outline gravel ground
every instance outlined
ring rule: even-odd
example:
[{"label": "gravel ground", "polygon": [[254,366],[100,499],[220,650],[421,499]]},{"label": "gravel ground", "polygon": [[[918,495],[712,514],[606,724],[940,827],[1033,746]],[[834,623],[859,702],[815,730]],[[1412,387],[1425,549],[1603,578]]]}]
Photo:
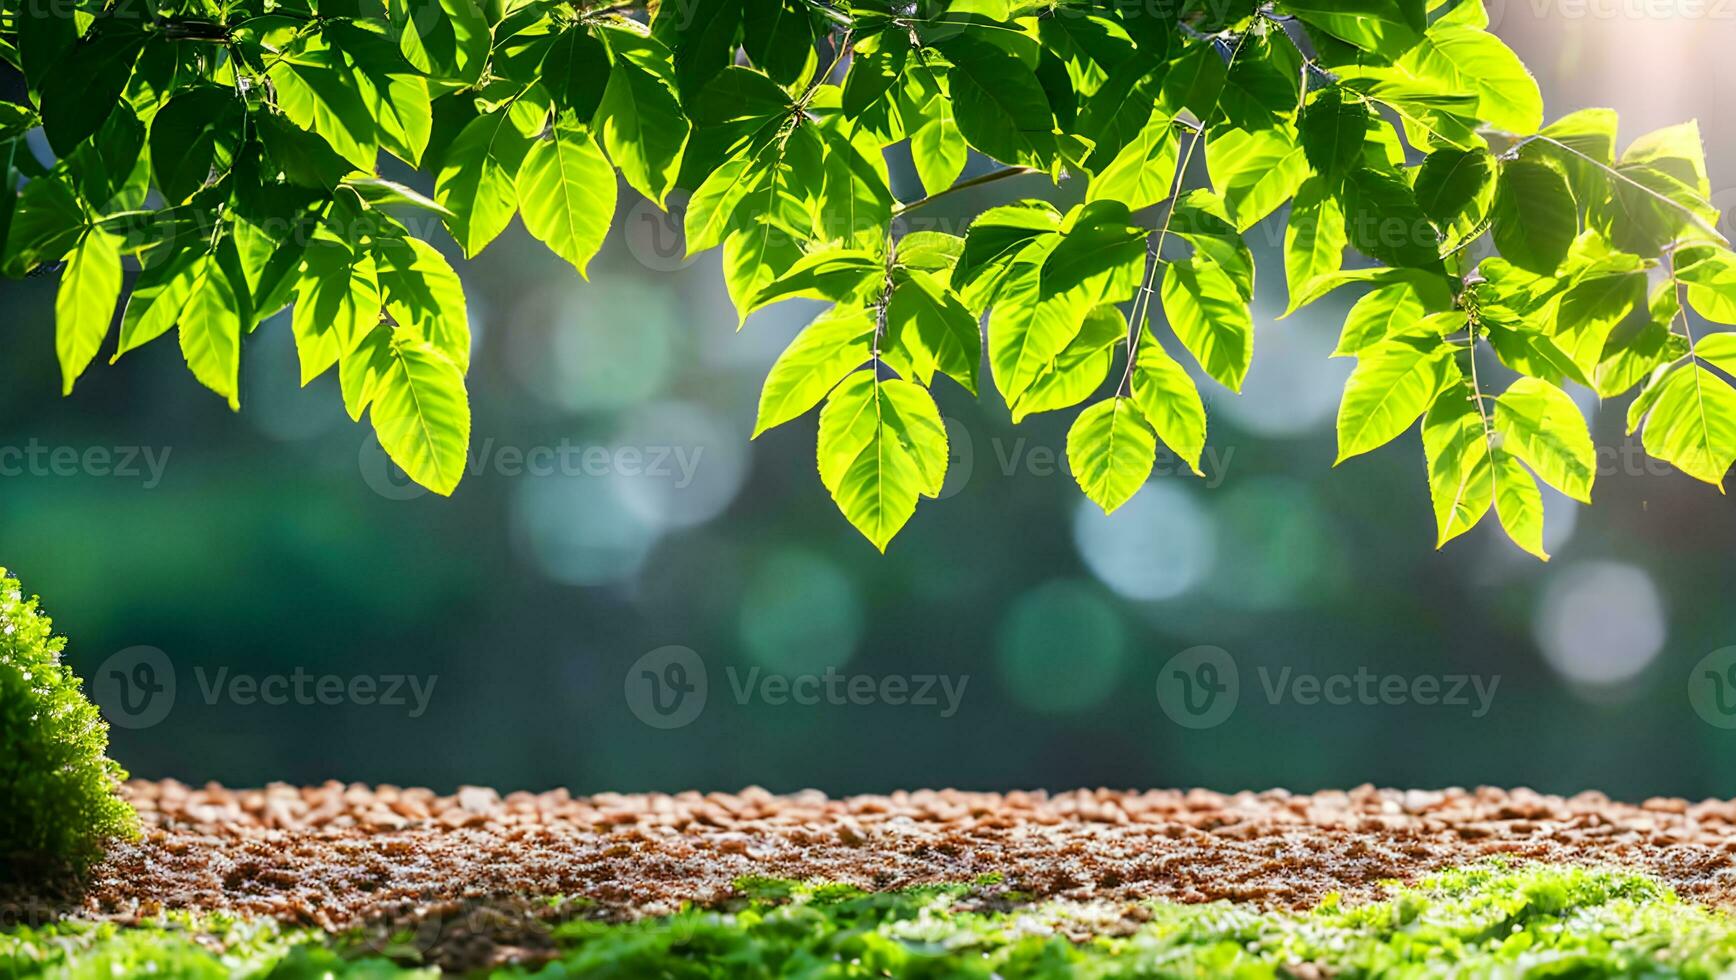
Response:
[{"label": "gravel ground", "polygon": [[[292,923],[406,939],[414,951],[451,966],[537,958],[550,947],[544,922],[577,913],[618,919],[728,901],[733,880],[746,875],[847,881],[877,890],[1002,874],[1006,888],[1041,898],[1127,903],[1152,897],[1189,902],[1223,899],[1305,909],[1333,890],[1352,900],[1375,897],[1380,880],[1402,879],[1497,854],[1523,859],[1621,865],[1653,873],[1693,900],[1736,908],[1736,801],[1616,803],[1595,792],[1563,798],[1520,789],[1377,790],[1221,794],[1205,791],[977,793],[943,790],[831,799],[815,791],[779,796],[754,787],[737,793],[570,796],[566,791],[509,794],[471,787],[445,797],[423,789],[338,784],[239,790],[165,782],[130,782],[125,793],[145,818],[144,840],[116,848],[81,892],[31,893],[0,883],[0,907],[11,921],[72,912],[127,920],[172,908],[268,915]],[[582,897],[562,910],[534,898]]]}]

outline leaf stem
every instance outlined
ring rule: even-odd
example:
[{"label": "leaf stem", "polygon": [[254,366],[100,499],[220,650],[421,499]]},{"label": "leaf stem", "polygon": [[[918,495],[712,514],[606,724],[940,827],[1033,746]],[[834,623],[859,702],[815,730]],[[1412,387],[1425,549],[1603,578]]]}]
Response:
[{"label": "leaf stem", "polygon": [[1564,142],[1538,132],[1522,139],[1513,146],[1509,153],[1516,153],[1519,149],[1533,141],[1542,141],[1558,148],[1594,166],[1608,174],[1642,191],[1662,203],[1683,213],[1701,230],[1712,235],[1715,241],[1728,246],[1729,240],[1692,209],[1591,156]]},{"label": "leaf stem", "polygon": [[[1221,98],[1221,91],[1209,110],[1201,116],[1200,121],[1176,170],[1169,197],[1169,205],[1162,224],[1149,251],[1148,265],[1135,302],[1129,326],[1127,358],[1123,376],[1117,388],[1117,398],[1128,394],[1136,362],[1138,345],[1149,310],[1157,272],[1163,263],[1162,253],[1186,178],[1187,171],[1196,148],[1204,142],[1211,117],[1215,115]],[[1248,36],[1245,32],[1239,36],[1226,64],[1226,73],[1233,67]]]},{"label": "leaf stem", "polygon": [[1028,166],[1008,166],[997,170],[988,172],[956,183],[950,186],[907,203],[897,205],[891,213],[894,218],[929,204],[952,193],[985,185],[1009,178],[1043,173],[1043,171]]}]

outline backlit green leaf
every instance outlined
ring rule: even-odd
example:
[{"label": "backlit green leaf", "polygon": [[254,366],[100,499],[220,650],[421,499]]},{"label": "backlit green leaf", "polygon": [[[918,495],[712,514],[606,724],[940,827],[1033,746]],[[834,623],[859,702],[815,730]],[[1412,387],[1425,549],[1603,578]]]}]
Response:
[{"label": "backlit green leaf", "polygon": [[56,347],[63,378],[63,394],[70,394],[77,379],[91,363],[109,332],[121,288],[121,240],[99,228],[90,228],[69,255],[58,286],[56,302]]},{"label": "backlit green leaf", "polygon": [[1501,448],[1524,462],[1544,481],[1571,498],[1588,504],[1596,469],[1596,455],[1583,415],[1570,397],[1554,384],[1536,378],[1521,377],[1497,398],[1493,415],[1493,426]]},{"label": "backlit green leaf", "polygon": [[1449,347],[1436,338],[1409,336],[1383,342],[1363,351],[1346,385],[1337,418],[1338,463],[1384,445],[1408,429],[1459,374]]},{"label": "backlit green leaf", "polygon": [[1251,362],[1254,340],[1253,324],[1246,302],[1234,283],[1216,262],[1198,255],[1188,260],[1167,264],[1161,288],[1162,307],[1172,330],[1211,377],[1233,390],[1239,391]]},{"label": "backlit green leaf", "polygon": [[1130,499],[1148,479],[1155,464],[1156,438],[1148,423],[1130,398],[1114,397],[1091,406],[1083,411],[1069,430],[1067,441],[1068,463],[1076,481],[1087,496],[1107,513],[1112,513]]},{"label": "backlit green leaf", "polygon": [[527,229],[585,277],[590,260],[600,248],[612,222],[616,203],[615,173],[589,129],[564,120],[552,128],[547,137],[534,142],[525,155],[515,181],[517,201]]}]

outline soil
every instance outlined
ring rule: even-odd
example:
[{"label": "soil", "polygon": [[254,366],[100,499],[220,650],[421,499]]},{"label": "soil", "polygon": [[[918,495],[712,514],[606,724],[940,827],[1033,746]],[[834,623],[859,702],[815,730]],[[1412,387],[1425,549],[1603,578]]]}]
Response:
[{"label": "soil", "polygon": [[[753,787],[738,793],[569,796],[565,791],[507,794],[471,787],[450,796],[390,786],[271,786],[261,790],[197,789],[171,782],[131,782],[124,791],[146,823],[142,841],[117,847],[82,888],[34,889],[0,883],[0,924],[70,913],[129,920],[170,908],[260,915],[397,944],[394,952],[455,967],[540,959],[553,949],[546,923],[579,914],[613,919],[672,912],[685,903],[726,904],[742,876],[845,881],[880,890],[1001,874],[1005,889],[1043,898],[1130,903],[1153,897],[1191,903],[1221,899],[1282,908],[1310,908],[1331,891],[1353,900],[1377,897],[1381,883],[1501,854],[1524,860],[1610,864],[1651,872],[1691,900],[1736,908],[1736,801],[1616,803],[1595,792],[1565,798],[1519,789],[1382,790],[1369,787],[1304,795],[1279,790],[1228,795],[1204,791],[975,793],[945,790],[832,799],[813,791],[780,796]],[[559,906],[541,900],[553,895],[584,900]]]}]

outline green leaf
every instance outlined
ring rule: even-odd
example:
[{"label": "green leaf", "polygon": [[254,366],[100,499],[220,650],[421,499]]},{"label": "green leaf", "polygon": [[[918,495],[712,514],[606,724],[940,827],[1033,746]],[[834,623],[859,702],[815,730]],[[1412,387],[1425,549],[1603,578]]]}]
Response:
[{"label": "green leaf", "polygon": [[825,172],[817,207],[820,222],[810,230],[815,241],[837,242],[878,249],[885,242],[893,201],[881,146],[864,134],[846,135],[839,126],[827,125],[819,130],[825,150],[824,161]]},{"label": "green leaf", "polygon": [[1069,467],[1082,490],[1107,513],[1111,513],[1129,500],[1147,481],[1155,464],[1156,436],[1131,399],[1115,397],[1088,407],[1077,418],[1067,434],[1067,450]]},{"label": "green leaf", "polygon": [[925,192],[932,194],[952,185],[958,178],[967,162],[968,147],[955,117],[952,100],[944,94],[936,93],[923,109],[921,123],[909,134],[909,144],[913,162]]},{"label": "green leaf", "polygon": [[1736,393],[1727,382],[1699,364],[1690,364],[1669,373],[1649,400],[1651,409],[1645,416],[1642,444],[1650,455],[1667,461],[1690,476],[1723,489],[1723,480],[1736,459]]},{"label": "green leaf", "polygon": [[1464,26],[1436,25],[1427,32],[1422,41],[1396,62],[1398,71],[1428,83],[1442,93],[1468,93],[1477,96],[1475,115],[1493,127],[1520,136],[1537,132],[1543,120],[1543,101],[1537,82],[1512,50],[1498,38],[1484,30]]},{"label": "green leaf", "polygon": [[1328,193],[1325,179],[1315,176],[1305,181],[1297,191],[1290,211],[1285,233],[1284,248],[1286,279],[1292,300],[1305,294],[1310,284],[1340,271],[1347,242],[1342,209],[1337,198]]},{"label": "green leaf", "polygon": [[1494,462],[1485,420],[1478,410],[1469,385],[1451,386],[1436,397],[1425,416],[1422,430],[1431,499],[1437,524],[1437,548],[1474,527],[1488,511],[1494,500]]},{"label": "green leaf", "polygon": [[543,122],[542,108],[527,100],[520,100],[506,109],[477,117],[465,126],[445,152],[435,186],[435,199],[454,215],[445,222],[467,257],[474,257],[507,227],[518,207],[516,178]]},{"label": "green leaf", "polygon": [[1473,226],[1480,221],[1490,206],[1495,182],[1495,160],[1488,151],[1480,148],[1465,150],[1446,148],[1431,153],[1417,171],[1415,191],[1419,206],[1434,223],[1444,228],[1451,227],[1463,219]]},{"label": "green leaf", "polygon": [[1543,547],[1542,539],[1544,516],[1541,494],[1535,480],[1512,455],[1496,449],[1492,454],[1492,479],[1494,490],[1494,504],[1499,520],[1511,539],[1523,549],[1544,561],[1550,557]]},{"label": "green leaf", "polygon": [[1062,216],[1048,202],[1029,201],[987,209],[971,221],[965,236],[965,246],[954,271],[954,284],[963,291],[981,281],[980,292],[992,296],[995,286],[1025,249],[1041,241],[1053,242],[1062,225]]},{"label": "green leaf", "polygon": [[183,308],[178,318],[178,333],[181,349],[187,365],[200,382],[228,401],[231,410],[239,411],[239,365],[240,339],[244,328],[241,302],[217,252],[212,252],[201,259]]},{"label": "green leaf", "polygon": [[1696,358],[1711,364],[1728,373],[1736,374],[1736,333],[1724,332],[1701,336],[1695,344],[1693,350]]},{"label": "green leaf", "polygon": [[[1599,268],[1594,268],[1565,291],[1556,303],[1556,321],[1553,338],[1562,351],[1587,375],[1595,368],[1610,332],[1637,306],[1645,303],[1646,275],[1640,268],[1603,274]],[[1612,263],[1606,268],[1620,268]]]},{"label": "green leaf", "polygon": [[56,302],[56,347],[63,378],[63,394],[71,394],[75,382],[93,360],[109,332],[119,295],[121,282],[121,239],[94,226],[87,230],[69,256],[59,284]]},{"label": "green leaf", "polygon": [[1227,76],[1227,65],[1214,42],[1207,40],[1188,45],[1185,50],[1170,66],[1162,81],[1158,114],[1173,116],[1185,108],[1193,113],[1196,119],[1207,121],[1215,114]]},{"label": "green leaf", "polygon": [[540,81],[548,91],[555,106],[570,113],[579,124],[589,126],[602,105],[609,82],[614,73],[610,51],[599,38],[583,27],[570,27],[553,40],[541,64]]},{"label": "green leaf", "polygon": [[470,85],[477,82],[487,61],[492,41],[488,22],[476,0],[387,0],[388,15],[405,59],[422,74]]},{"label": "green leaf", "polygon": [[527,230],[586,277],[589,263],[601,247],[612,222],[616,205],[616,181],[614,172],[590,130],[564,119],[551,130],[548,138],[537,140],[525,155],[516,179],[517,201]]},{"label": "green leaf", "polygon": [[1047,168],[1056,157],[1055,123],[1046,94],[1035,73],[1010,51],[965,33],[947,40],[940,47],[953,64],[947,78],[955,120],[964,138],[979,151],[1004,163]]},{"label": "green leaf", "polygon": [[913,514],[919,496],[937,497],[944,481],[948,452],[945,427],[928,392],[908,380],[877,380],[872,371],[858,371],[834,389],[821,412],[817,454],[820,477],[845,517],[882,552]]},{"label": "green leaf", "polygon": [[202,86],[181,91],[156,113],[150,124],[150,146],[151,164],[157,185],[170,205],[184,203],[211,178],[213,170],[225,164],[235,145],[234,132],[241,119],[242,106],[233,89],[219,86]]},{"label": "green leaf", "polygon": [[146,266],[134,282],[123,313],[118,346],[111,363],[129,351],[153,340],[172,329],[197,287],[201,286],[210,262],[210,255],[202,250],[188,249],[171,254],[166,252]]},{"label": "green leaf", "polygon": [[375,128],[379,144],[400,159],[414,166],[419,164],[430,139],[432,126],[432,109],[427,81],[410,70],[397,50],[386,37],[360,25],[366,22],[328,24],[325,29],[329,43],[338,48],[351,70],[354,83]]},{"label": "green leaf", "polygon": [[744,312],[749,312],[783,299],[800,298],[841,301],[871,286],[880,286],[885,274],[885,260],[871,253],[854,249],[830,248],[803,255],[783,273],[751,296]]},{"label": "green leaf", "polygon": [[466,301],[459,278],[445,258],[429,244],[419,239],[406,237],[382,237],[373,241],[373,257],[386,313],[400,326],[400,332],[427,344],[463,372],[469,368],[471,342]]},{"label": "green leaf", "polygon": [[1504,365],[1525,376],[1555,384],[1569,379],[1582,384],[1590,384],[1586,374],[1565,351],[1536,325],[1525,321],[1511,311],[1496,307],[1484,307],[1480,312],[1480,321],[1486,329],[1488,338],[1498,358]]},{"label": "green leaf", "polygon": [[653,20],[653,33],[671,47],[681,93],[691,97],[712,81],[734,61],[743,15],[743,0],[670,0],[659,4]]},{"label": "green leaf", "polygon": [[1197,254],[1191,259],[1167,264],[1161,288],[1162,307],[1173,331],[1211,377],[1233,390],[1239,391],[1251,361],[1254,339],[1253,323],[1245,299],[1234,282],[1217,262]]},{"label": "green leaf", "polygon": [[78,145],[97,132],[107,119],[122,96],[148,35],[117,19],[105,20],[66,54],[65,61],[42,80],[39,103],[44,132],[55,154],[63,157],[71,154]]},{"label": "green leaf", "polygon": [[1088,185],[1086,201],[1113,200],[1122,202],[1135,212],[1170,198],[1175,181],[1178,142],[1169,116],[1159,113],[1152,115],[1144,127],[1114,155]]},{"label": "green leaf", "polygon": [[1427,314],[1418,292],[1408,283],[1399,282],[1381,286],[1363,295],[1352,307],[1343,326],[1333,357],[1358,355],[1364,350],[1396,334],[1407,331]]},{"label": "green leaf", "polygon": [[1425,269],[1438,263],[1439,234],[1417,202],[1410,186],[1398,175],[1365,167],[1351,172],[1346,178],[1343,197],[1346,235],[1351,245],[1368,256],[1393,265]]},{"label": "green leaf", "polygon": [[1281,7],[1309,26],[1356,47],[1390,58],[1401,54],[1420,40],[1426,25],[1423,0],[1285,0]]},{"label": "green leaf", "polygon": [[818,404],[845,377],[870,359],[876,323],[869,310],[835,306],[822,314],[801,331],[774,363],[762,387],[753,437],[801,416]]},{"label": "green leaf", "polygon": [[1409,428],[1458,374],[1451,348],[1436,338],[1409,336],[1386,341],[1362,351],[1346,385],[1337,418],[1338,452],[1335,464],[1386,444]]},{"label": "green leaf", "polygon": [[1079,333],[1089,312],[1099,304],[1099,297],[1084,287],[1045,296],[1042,290],[1039,261],[1019,261],[1005,277],[989,315],[988,334],[990,364],[993,378],[1009,407],[1017,405],[1034,380],[1054,358],[1061,354]]},{"label": "green leaf", "polygon": [[1666,281],[1654,291],[1644,316],[1629,316],[1608,337],[1592,376],[1593,386],[1601,398],[1612,398],[1624,393],[1648,378],[1659,365],[1678,360],[1689,351],[1686,339],[1672,332],[1672,324],[1680,314],[1680,305],[1673,285]]},{"label": "green leaf", "polygon": [[[1715,323],[1736,324],[1736,255],[1724,248],[1703,246],[1688,250],[1677,258],[1679,263],[1674,276],[1683,283],[1688,304],[1697,314]],[[1693,261],[1684,261],[1692,257]]]},{"label": "green leaf", "polygon": [[[355,255],[348,246],[335,240],[316,238],[303,253],[296,284],[296,303],[290,318],[300,366],[301,384],[305,386],[355,349],[379,320],[382,303],[375,265],[370,254]],[[359,418],[360,407],[352,411],[352,417]]]},{"label": "green leaf", "polygon": [[1521,377],[1496,399],[1493,426],[1501,448],[1524,462],[1545,482],[1575,500],[1588,504],[1596,470],[1596,453],[1583,416],[1571,397],[1553,384],[1536,378]]},{"label": "green leaf", "polygon": [[1236,129],[1215,130],[1206,144],[1208,169],[1212,182],[1228,208],[1238,232],[1245,232],[1294,195],[1308,175],[1308,165],[1301,147],[1283,130],[1274,128],[1252,132]]},{"label": "green leaf", "polygon": [[961,237],[938,231],[915,231],[907,234],[897,242],[896,265],[901,267],[946,274],[941,278],[948,278],[962,256],[965,240]]},{"label": "green leaf", "polygon": [[363,95],[357,74],[341,52],[327,43],[322,34],[303,37],[293,49],[271,57],[267,71],[276,97],[276,105],[292,124],[319,137],[356,169],[371,173],[375,168],[379,138],[378,126]]},{"label": "green leaf", "polygon": [[1113,365],[1114,350],[1128,335],[1128,322],[1117,307],[1106,304],[1095,307],[1087,313],[1078,333],[1062,352],[1042,367],[1012,407],[1012,419],[1016,425],[1033,414],[1069,408],[1087,399],[1103,385]]},{"label": "green leaf", "polygon": [[911,354],[919,372],[929,366],[951,377],[975,396],[982,353],[981,333],[978,318],[967,309],[950,289],[927,273],[907,269],[898,271],[886,314],[889,330]]},{"label": "green leaf", "polygon": [[42,263],[60,260],[75,246],[87,226],[87,215],[77,196],[68,185],[51,176],[28,181],[18,199],[18,203],[5,244],[5,267],[8,275],[20,276]]},{"label": "green leaf", "polygon": [[1332,86],[1316,94],[1297,118],[1297,129],[1306,162],[1333,187],[1362,163],[1368,128],[1374,117],[1366,103],[1340,86]]},{"label": "green leaf", "polygon": [[858,38],[853,48],[849,70],[843,83],[841,97],[843,110],[849,117],[862,117],[872,107],[881,101],[901,78],[912,51],[908,32],[894,28]]},{"label": "green leaf", "polygon": [[795,85],[811,72],[814,59],[814,32],[806,7],[799,3],[786,4],[785,0],[745,0],[743,47],[753,63],[782,84]]},{"label": "green leaf", "polygon": [[1131,397],[1164,444],[1187,464],[1196,475],[1204,476],[1199,464],[1206,438],[1207,420],[1202,400],[1193,380],[1176,360],[1160,345],[1147,324],[1140,341],[1131,382]]},{"label": "green leaf", "polygon": [[1565,176],[1556,168],[1540,162],[1517,160],[1507,162],[1502,166],[1491,216],[1494,241],[1502,256],[1520,268],[1538,275],[1551,275],[1560,267],[1578,232],[1577,208]]},{"label": "green leaf", "polygon": [[624,28],[605,26],[600,31],[613,56],[613,67],[595,120],[604,146],[630,186],[662,207],[678,175],[691,128],[678,100],[676,83],[668,49],[653,39]]},{"label": "green leaf", "polygon": [[407,335],[375,331],[368,342],[370,359],[378,365],[368,410],[371,423],[385,452],[411,479],[441,495],[450,495],[463,477],[472,421],[462,370],[431,345]]}]

